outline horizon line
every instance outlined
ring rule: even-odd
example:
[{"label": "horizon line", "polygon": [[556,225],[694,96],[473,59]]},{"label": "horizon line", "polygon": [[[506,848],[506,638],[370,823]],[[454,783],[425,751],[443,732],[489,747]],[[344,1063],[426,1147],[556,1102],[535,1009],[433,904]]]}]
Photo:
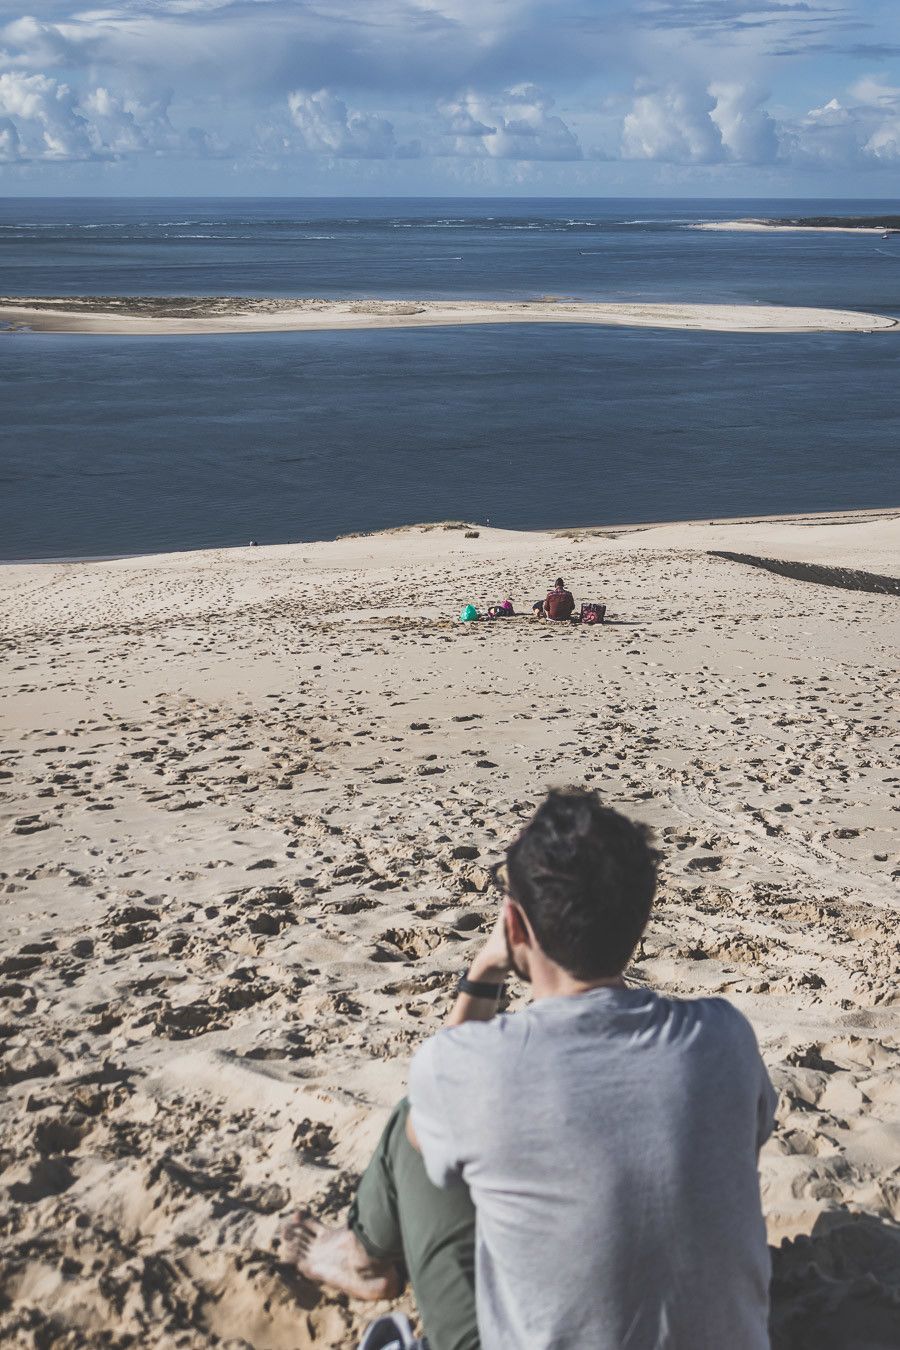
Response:
[{"label": "horizon line", "polygon": [[594,201],[601,202],[630,201],[718,202],[752,201],[783,202],[811,201],[826,202],[871,202],[900,204],[900,197],[796,195],[786,196],[743,195],[709,196],[673,196],[642,194],[619,195],[607,194],[392,194],[277,194],[237,193],[233,194],[51,193],[0,194],[0,202],[44,200],[81,200],[200,201],[248,200],[265,201],[326,201],[337,200],[360,201],[482,201]]}]

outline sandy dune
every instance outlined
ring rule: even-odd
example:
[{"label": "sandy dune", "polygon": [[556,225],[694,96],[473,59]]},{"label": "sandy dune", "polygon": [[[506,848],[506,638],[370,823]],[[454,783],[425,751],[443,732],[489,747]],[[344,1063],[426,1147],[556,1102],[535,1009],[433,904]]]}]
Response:
[{"label": "sandy dune", "polygon": [[747,332],[868,332],[900,330],[898,319],[856,311],[767,305],[563,302],[552,299],[534,302],[361,300],[345,301],[220,298],[50,298],[0,297],[0,323],[33,331],[131,335],[174,335],[419,327],[519,323],[555,323]]},{"label": "sandy dune", "polygon": [[[858,1344],[897,1344],[900,1098],[897,914],[897,599],[802,583],[708,556],[716,548],[900,574],[897,513],[576,533],[567,538],[433,527],[328,543],[0,569],[2,673],[0,1041],[0,1339],[12,1346],[252,1347],[263,1350],[351,1346],[367,1310],[308,1288],[281,1267],[272,1241],[282,1216],[300,1202],[337,1216],[404,1080],[410,1049],[439,1024],[455,976],[495,913],[486,869],[550,783],[589,783],[656,828],[666,853],[662,897],[634,978],[676,994],[725,993],[752,1017],[780,1096],[777,1132],[762,1156],[764,1202],[776,1259],[776,1350],[800,1350],[852,1326]],[[517,619],[463,627],[452,620],[462,603],[511,596],[525,609],[560,569],[580,598],[606,599],[613,621],[597,631]]]}]

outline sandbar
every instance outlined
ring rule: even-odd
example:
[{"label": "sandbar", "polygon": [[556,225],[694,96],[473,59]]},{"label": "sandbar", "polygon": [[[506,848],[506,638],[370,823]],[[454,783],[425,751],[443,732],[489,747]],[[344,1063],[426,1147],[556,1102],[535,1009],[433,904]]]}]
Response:
[{"label": "sandbar", "polygon": [[771,222],[760,220],[735,220],[719,222],[705,222],[694,224],[689,228],[711,231],[840,233],[857,234],[872,234],[882,236],[886,234],[900,234],[895,228],[881,226],[819,225],[800,223]]},{"label": "sandbar", "polygon": [[238,333],[399,328],[495,324],[580,324],[690,330],[774,333],[850,332],[869,333],[898,330],[900,319],[858,311],[762,304],[690,304],[635,302],[579,302],[550,299],[522,302],[442,300],[402,301],[373,299],[341,300],[222,297],[0,297],[0,324],[8,324],[7,330],[104,335],[192,335]]}]

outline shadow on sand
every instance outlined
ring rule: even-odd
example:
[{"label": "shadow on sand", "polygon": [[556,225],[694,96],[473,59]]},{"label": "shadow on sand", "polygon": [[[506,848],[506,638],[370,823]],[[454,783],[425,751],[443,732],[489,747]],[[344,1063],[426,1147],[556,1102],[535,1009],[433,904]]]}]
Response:
[{"label": "shadow on sand", "polygon": [[809,1236],[784,1241],[779,1249],[772,1249],[772,1350],[896,1350],[900,1345],[900,1225],[872,1216],[842,1212],[822,1214]]}]

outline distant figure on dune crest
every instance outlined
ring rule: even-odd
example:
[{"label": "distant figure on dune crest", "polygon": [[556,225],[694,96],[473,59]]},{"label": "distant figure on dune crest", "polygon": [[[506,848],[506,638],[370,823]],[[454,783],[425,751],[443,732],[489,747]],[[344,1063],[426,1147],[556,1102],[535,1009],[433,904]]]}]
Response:
[{"label": "distant figure on dune crest", "polygon": [[[576,789],[551,791],[493,873],[504,893],[495,927],[459,984],[447,1026],[420,1046],[411,1063],[408,1098],[394,1108],[342,1228],[329,1228],[303,1212],[282,1230],[289,1257],[305,1277],[367,1300],[395,1297],[408,1275],[432,1350],[768,1350],[769,1256],[760,1200],[757,1157],[773,1126],[775,1097],[750,1024],[723,998],[683,1000],[663,996],[623,976],[651,916],[658,860],[647,829],[602,804],[597,794]],[[405,1319],[394,1314],[372,1324],[363,1346],[418,1346]],[[530,987],[531,1004],[515,1014],[497,1013],[511,971]]]},{"label": "distant figure on dune crest", "polygon": [[562,578],[558,577],[553,587],[543,601],[537,601],[532,607],[534,613],[555,621],[570,619],[575,609],[575,603],[573,595],[566,587]]}]

